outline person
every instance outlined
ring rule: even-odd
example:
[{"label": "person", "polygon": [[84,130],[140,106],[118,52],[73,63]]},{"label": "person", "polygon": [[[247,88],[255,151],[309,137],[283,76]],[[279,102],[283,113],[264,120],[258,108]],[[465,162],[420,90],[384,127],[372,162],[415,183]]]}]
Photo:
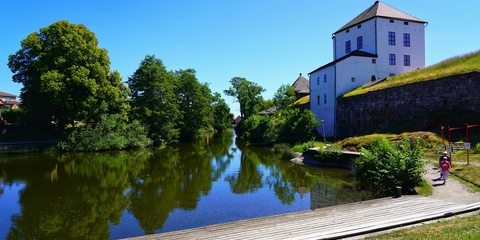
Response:
[{"label": "person", "polygon": [[443,184],[447,184],[446,183],[448,177],[451,164],[447,157],[445,156],[440,163],[440,166],[442,170],[442,174]]},{"label": "person", "polygon": [[[439,158],[439,168],[441,168],[441,162],[445,156],[447,159],[447,160],[450,164],[451,166],[451,161],[449,156],[447,155],[448,153],[449,152],[445,151],[444,150],[443,155],[442,154]],[[442,178],[442,174],[440,170],[440,178]]]}]

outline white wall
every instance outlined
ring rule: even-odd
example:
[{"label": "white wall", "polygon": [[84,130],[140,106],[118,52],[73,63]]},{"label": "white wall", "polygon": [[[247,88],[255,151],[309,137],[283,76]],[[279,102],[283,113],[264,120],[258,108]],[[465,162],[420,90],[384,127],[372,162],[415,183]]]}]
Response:
[{"label": "white wall", "polygon": [[[358,29],[358,24],[348,29],[349,30],[348,34],[345,30],[336,34],[335,33],[334,44],[336,44],[336,48],[333,49],[336,59],[340,58],[348,54],[345,49],[345,42],[349,40],[351,41],[351,51],[358,50],[374,54],[376,54],[376,50],[375,43],[376,39],[375,36],[375,18],[367,21],[360,24],[362,26]],[[363,49],[357,49],[357,37],[363,36]]]},{"label": "white wall", "polygon": [[[317,129],[318,132],[323,135],[323,129],[325,129],[325,135],[329,137],[333,136],[334,132],[334,124],[335,88],[334,90],[335,82],[335,70],[334,66],[329,66],[325,68],[312,73],[309,75],[310,85],[310,110],[316,115],[316,119],[321,120],[325,120],[325,126],[320,125]],[[327,79],[324,83],[324,76],[326,73]],[[327,97],[325,105],[325,93]],[[317,101],[318,97],[320,98],[320,102]]]},{"label": "white wall", "polygon": [[[337,63],[336,86],[337,88],[336,93],[336,97],[340,96],[366,83],[371,82],[371,76],[374,75],[378,78],[377,75],[377,65],[372,63],[372,58],[366,57],[360,57],[352,56],[342,61]],[[354,82],[352,82],[352,78],[356,78]]]},{"label": "white wall", "polygon": [[[379,74],[381,78],[388,77],[390,73],[397,75],[403,73],[411,71],[416,69],[425,67],[425,35],[424,31],[425,29],[424,24],[420,23],[408,22],[408,25],[404,25],[404,21],[396,20],[392,23],[390,23],[390,19],[382,18],[378,18],[377,23],[377,38],[378,60],[377,62]],[[396,41],[396,45],[388,45],[388,32],[395,32]],[[403,47],[403,33],[410,33],[410,47]],[[396,65],[389,65],[389,54],[396,54]],[[410,55],[410,66],[404,66],[404,55]]]}]

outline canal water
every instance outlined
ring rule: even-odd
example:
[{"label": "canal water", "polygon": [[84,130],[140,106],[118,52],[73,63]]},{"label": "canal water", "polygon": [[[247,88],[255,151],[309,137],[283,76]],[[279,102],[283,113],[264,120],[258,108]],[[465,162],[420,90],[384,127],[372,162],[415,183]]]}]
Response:
[{"label": "canal water", "polygon": [[207,143],[195,144],[176,144],[163,149],[110,152],[104,153],[45,154],[0,156],[0,239],[116,239],[199,227],[214,224],[313,209],[359,201],[365,198],[363,193],[353,191],[353,173],[348,170],[299,165],[286,160],[281,160],[280,156],[263,147],[249,147],[236,140],[232,133],[217,135]]}]

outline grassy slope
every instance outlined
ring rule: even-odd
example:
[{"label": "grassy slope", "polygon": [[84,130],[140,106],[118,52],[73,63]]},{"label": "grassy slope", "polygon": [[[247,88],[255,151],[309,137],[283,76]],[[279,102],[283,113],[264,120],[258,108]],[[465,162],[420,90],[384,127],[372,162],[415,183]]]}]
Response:
[{"label": "grassy slope", "polygon": [[451,58],[425,68],[413,71],[392,77],[390,77],[384,81],[366,88],[360,87],[352,91],[345,94],[344,97],[352,96],[366,93],[372,91],[393,87],[409,84],[422,81],[429,81],[444,77],[456,75],[480,70],[480,51],[476,51],[465,55]]}]

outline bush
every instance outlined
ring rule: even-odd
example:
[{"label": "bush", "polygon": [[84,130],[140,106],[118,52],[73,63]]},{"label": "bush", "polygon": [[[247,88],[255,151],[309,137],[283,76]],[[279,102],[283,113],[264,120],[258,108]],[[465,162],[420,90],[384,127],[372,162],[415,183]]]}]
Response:
[{"label": "bush", "polygon": [[337,145],[327,145],[323,147],[318,149],[314,156],[324,162],[335,162],[339,163],[341,160],[342,153],[340,147]]},{"label": "bush", "polygon": [[295,145],[292,149],[294,152],[298,152],[302,153],[306,152],[309,148],[311,148],[315,147],[315,142],[316,141],[313,140],[309,141],[299,145]]},{"label": "bush", "polygon": [[17,124],[22,123],[25,119],[25,113],[23,109],[19,108],[15,109],[10,108],[5,110],[4,111],[3,109],[1,114],[4,121],[4,122],[12,124]]},{"label": "bush", "polygon": [[422,176],[425,172],[424,167],[426,162],[420,159],[423,154],[423,149],[420,145],[419,138],[416,138],[413,145],[405,134],[403,141],[400,145],[396,142],[390,142],[385,138],[377,138],[372,144],[369,150],[362,148],[361,151],[362,155],[354,162],[355,175],[357,182],[361,188],[374,192],[379,197],[389,196],[394,190],[396,186],[401,186],[404,191],[412,189],[422,181]]},{"label": "bush", "polygon": [[136,120],[132,123],[128,124],[122,121],[116,114],[112,115],[102,115],[100,120],[97,124],[84,126],[75,128],[72,132],[68,134],[67,139],[58,143],[57,145],[59,149],[67,151],[98,151],[117,150],[129,148],[140,148],[149,146],[153,141],[146,137],[147,134],[145,129]]}]

